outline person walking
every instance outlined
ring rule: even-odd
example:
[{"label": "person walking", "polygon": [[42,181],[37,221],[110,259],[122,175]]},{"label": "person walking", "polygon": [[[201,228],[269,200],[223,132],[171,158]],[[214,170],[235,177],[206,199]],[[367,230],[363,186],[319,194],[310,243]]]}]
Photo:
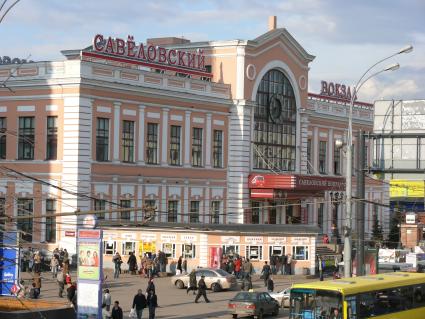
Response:
[{"label": "person walking", "polygon": [[267,281],[267,289],[269,293],[273,292],[274,290],[274,283],[273,278],[274,277],[270,276]]},{"label": "person walking", "polygon": [[324,280],[323,273],[323,263],[322,258],[318,257],[318,263],[319,273],[320,281],[323,281]]},{"label": "person walking", "polygon": [[112,309],[111,314],[111,318],[114,319],[123,319],[123,313],[122,309],[119,305],[119,301],[115,301],[114,303],[114,307]]},{"label": "person walking", "polygon": [[191,273],[189,275],[189,284],[187,288],[187,295],[190,290],[193,290],[193,295],[195,295],[195,291],[197,290],[197,286],[196,275],[195,269],[192,269]]},{"label": "person walking", "polygon": [[207,299],[206,291],[207,287],[204,280],[205,276],[203,275],[202,274],[201,278],[198,283],[198,292],[195,299],[195,303],[198,303],[199,298],[202,296],[203,296],[206,303],[208,303],[210,302],[208,298]]},{"label": "person walking", "polygon": [[69,270],[69,252],[68,254],[67,249],[64,249],[63,252],[63,265],[64,271],[66,274]]},{"label": "person walking", "polygon": [[152,276],[149,280],[148,285],[146,290],[146,294],[150,293],[149,292],[149,291],[153,291],[155,295],[155,288],[154,279]]},{"label": "person walking", "polygon": [[109,313],[111,305],[111,295],[109,289],[105,289],[104,292],[102,300],[102,303],[106,305],[106,309]]},{"label": "person walking", "polygon": [[156,309],[158,306],[157,299],[157,295],[156,295],[154,290],[149,290],[147,298],[147,302],[149,313],[149,319],[154,319],[155,317],[155,313]]},{"label": "person walking", "polygon": [[186,258],[183,260],[182,267],[184,274],[187,274],[187,260]]},{"label": "person walking", "polygon": [[133,274],[134,275],[136,274],[137,264],[137,260],[133,252],[130,252],[130,255],[128,260],[127,263],[129,267],[129,273]]},{"label": "person walking", "polygon": [[106,304],[102,304],[102,319],[110,319],[111,317],[111,313],[107,310],[106,309]]},{"label": "person walking", "polygon": [[235,275],[237,279],[240,279],[241,263],[241,258],[239,257],[237,257],[234,263],[234,267]]},{"label": "person walking", "polygon": [[267,281],[270,275],[271,271],[270,264],[269,266],[266,260],[265,262],[261,272],[263,280],[264,280],[264,286],[267,287]]},{"label": "person walking", "polygon": [[59,291],[58,292],[58,296],[61,298],[63,298],[63,294],[65,286],[65,277],[63,271],[59,271],[56,278],[58,286]]},{"label": "person walking", "polygon": [[288,275],[292,275],[292,256],[293,255],[289,254],[285,257],[287,257],[287,265],[286,263],[287,273]]},{"label": "person walking", "polygon": [[178,260],[176,270],[177,268],[178,272],[177,274],[182,274],[182,256],[180,256]]},{"label": "person walking", "polygon": [[132,307],[133,308],[135,309],[137,315],[137,319],[141,319],[142,317],[143,309],[146,308],[147,304],[146,298],[141,289],[139,289],[137,294],[134,297]]},{"label": "person walking", "polygon": [[166,257],[165,253],[160,250],[158,252],[158,259],[160,267],[160,272],[164,273],[165,272],[166,272],[167,257]]},{"label": "person walking", "polygon": [[56,278],[57,277],[57,273],[59,264],[58,261],[54,255],[51,260],[50,267],[51,265],[52,278]]},{"label": "person walking", "polygon": [[287,256],[285,255],[283,255],[280,257],[281,261],[280,259],[281,265],[281,273],[282,275],[286,275]]},{"label": "person walking", "polygon": [[117,252],[116,252],[112,260],[114,264],[114,279],[120,278],[119,277],[120,273],[121,273],[120,269],[122,262],[123,262],[121,257],[119,253]]},{"label": "person walking", "polygon": [[243,264],[243,275],[245,278],[248,274],[250,277],[253,271],[253,266],[249,259],[247,258],[245,262]]}]

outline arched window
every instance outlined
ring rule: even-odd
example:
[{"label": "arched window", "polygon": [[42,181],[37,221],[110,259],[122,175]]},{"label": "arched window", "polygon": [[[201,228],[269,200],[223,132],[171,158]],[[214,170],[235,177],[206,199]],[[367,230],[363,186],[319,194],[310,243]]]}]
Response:
[{"label": "arched window", "polygon": [[262,79],[259,86],[256,97],[256,103],[254,117],[254,137],[253,164],[255,169],[260,169],[278,171],[295,171],[296,145],[296,102],[294,92],[291,84],[287,77],[280,71],[274,69],[267,72]]}]

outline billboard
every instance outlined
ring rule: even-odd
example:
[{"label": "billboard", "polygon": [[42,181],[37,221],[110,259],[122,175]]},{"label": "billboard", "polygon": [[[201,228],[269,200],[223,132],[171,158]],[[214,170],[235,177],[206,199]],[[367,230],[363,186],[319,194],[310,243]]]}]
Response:
[{"label": "billboard", "polygon": [[16,289],[18,281],[19,275],[19,249],[18,244],[19,232],[8,232],[0,232],[0,241],[2,244],[0,247],[0,295],[9,296],[16,293]]},{"label": "billboard", "polygon": [[416,181],[412,180],[398,179],[394,179],[390,181],[390,198],[425,198],[425,193],[424,180]]},{"label": "billboard", "polygon": [[102,286],[103,274],[102,269],[103,265],[102,260],[102,230],[96,229],[83,229],[78,230],[77,246],[78,256],[78,267],[77,271],[78,275],[77,293],[78,309],[78,319],[98,319],[102,318],[101,314],[102,296]]}]

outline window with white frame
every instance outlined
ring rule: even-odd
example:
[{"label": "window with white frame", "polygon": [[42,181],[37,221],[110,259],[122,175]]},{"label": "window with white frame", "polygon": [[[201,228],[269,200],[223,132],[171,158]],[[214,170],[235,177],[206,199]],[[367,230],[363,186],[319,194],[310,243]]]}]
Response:
[{"label": "window with white frame", "polygon": [[292,250],[293,252],[293,259],[296,260],[307,260],[309,259],[308,252],[308,246],[293,246]]},{"label": "window with white frame", "polygon": [[175,258],[176,254],[176,244],[172,243],[163,243],[162,246],[162,250],[165,254],[167,258]]},{"label": "window with white frame", "polygon": [[111,255],[115,254],[116,250],[116,241],[104,241],[104,254],[107,255]]},{"label": "window with white frame", "polygon": [[250,246],[246,246],[246,257],[250,259],[251,260],[262,260],[263,258],[263,247],[259,245],[252,245]]},{"label": "window with white frame", "polygon": [[325,174],[327,173],[327,169],[326,165],[327,161],[327,142],[325,141],[319,141],[319,155],[318,153],[319,159],[319,173],[321,174]]},{"label": "window with white frame", "polygon": [[136,243],[131,241],[126,241],[122,242],[122,255],[129,255],[130,252],[135,252]]},{"label": "window with white frame", "polygon": [[227,255],[225,256],[230,256],[239,255],[239,245],[224,245],[222,246],[223,250],[223,254]]},{"label": "window with white frame", "polygon": [[274,245],[269,247],[269,256],[281,256],[285,255],[285,246],[276,246]]},{"label": "window with white frame", "polygon": [[183,258],[186,258],[191,259],[196,257],[196,245],[190,244],[183,244],[182,247],[182,254]]},{"label": "window with white frame", "polygon": [[190,201],[190,211],[189,215],[190,219],[189,218],[190,223],[199,223],[200,204],[200,201]]}]

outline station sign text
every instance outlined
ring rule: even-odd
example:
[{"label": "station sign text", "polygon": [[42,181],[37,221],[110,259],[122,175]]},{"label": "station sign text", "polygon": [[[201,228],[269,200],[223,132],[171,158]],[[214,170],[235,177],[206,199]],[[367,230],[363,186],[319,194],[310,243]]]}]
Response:
[{"label": "station sign text", "polygon": [[343,84],[336,83],[324,81],[321,81],[321,90],[320,95],[323,95],[349,101],[351,100],[352,96],[350,87]]}]

